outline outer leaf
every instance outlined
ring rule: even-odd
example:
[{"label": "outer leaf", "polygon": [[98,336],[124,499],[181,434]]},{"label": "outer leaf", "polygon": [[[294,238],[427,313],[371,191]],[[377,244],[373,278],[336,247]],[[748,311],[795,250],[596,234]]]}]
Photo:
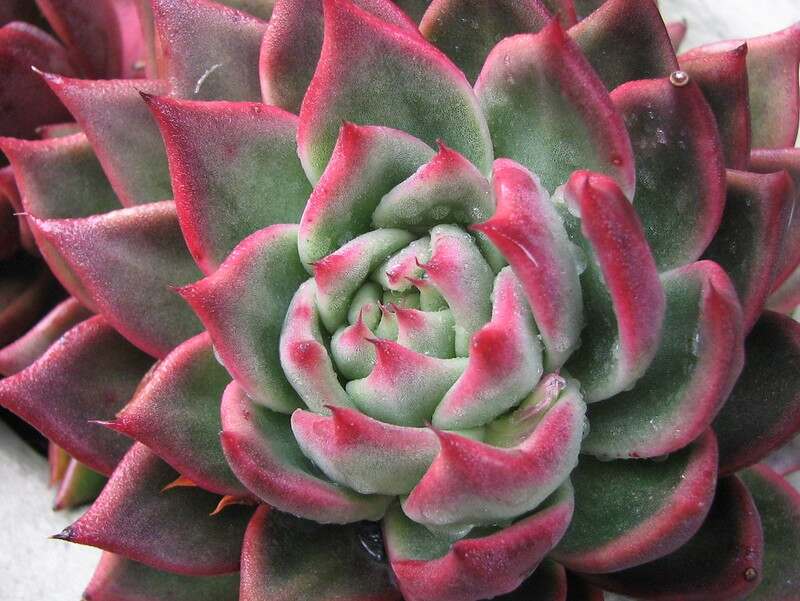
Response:
[{"label": "outer leaf", "polygon": [[109,419],[127,402],[153,360],[123,340],[101,317],[93,317],[70,330],[39,359],[24,371],[0,381],[0,403],[34,426],[46,436],[83,463],[104,474],[110,473],[129,446],[125,438],[89,421]]},{"label": "outer leaf", "polygon": [[746,355],[745,368],[734,389],[713,425],[718,437],[720,446],[720,468],[723,473],[731,473],[757,462],[788,441],[800,428],[800,323],[782,314],[766,311],[746,339]]},{"label": "outer leaf", "polygon": [[729,170],[727,176],[727,199],[721,225],[710,245],[705,252],[705,257],[716,261],[728,272],[735,285],[741,301],[746,333],[753,326],[763,308],[779,268],[779,254],[792,211],[795,191],[791,178],[785,173],[776,173],[765,175]]},{"label": "outer leaf", "polygon": [[575,169],[589,169],[605,173],[615,178],[627,195],[632,197],[634,189],[634,165],[630,143],[622,121],[601,82],[577,46],[569,38],[555,20],[537,34],[523,34],[502,40],[491,52],[474,87],[488,122],[496,155],[516,160],[539,176],[545,188],[551,191],[566,181]]},{"label": "outer leaf", "polygon": [[791,177],[795,185],[795,193],[791,217],[778,260],[778,269],[774,285],[775,290],[788,280],[800,265],[800,149],[789,148],[776,150],[768,149],[753,150],[750,157],[750,170],[760,173],[772,173],[785,170]]},{"label": "outer leaf", "polygon": [[685,19],[684,20],[675,22],[667,22],[666,25],[667,31],[674,50],[677,52],[684,41],[688,30],[688,25]]},{"label": "outer leaf", "polygon": [[84,134],[79,133],[67,136],[33,141],[5,138],[0,139],[0,146],[12,165],[21,196],[25,212],[40,219],[84,217],[120,208],[119,202],[92,148]]},{"label": "outer leaf", "polygon": [[750,109],[747,68],[747,46],[743,44],[733,48],[716,52],[690,52],[680,57],[680,65],[700,87],[714,114],[725,153],[726,166],[733,169],[747,169],[752,136],[751,132]]},{"label": "outer leaf", "polygon": [[205,0],[153,0],[153,14],[163,62],[160,66],[176,94],[182,97],[204,100],[260,101],[260,86],[257,75],[260,46],[267,22],[219,3]]},{"label": "outer leaf", "polygon": [[4,109],[0,118],[0,135],[30,138],[34,137],[36,128],[42,124],[68,120],[68,113],[55,96],[31,69],[31,65],[44,70],[72,75],[73,71],[63,48],[55,39],[37,28],[24,23],[12,22],[0,28],[0,70],[3,74],[4,84],[0,92],[0,103]]},{"label": "outer leaf", "polygon": [[800,66],[800,23],[786,29],[770,35],[748,40],[748,67],[751,113],[753,121],[753,147],[758,148],[794,147],[800,118],[800,88],[798,84],[798,66]]},{"label": "outer leaf", "polygon": [[93,501],[98,495],[107,481],[106,477],[92,470],[74,459],[71,459],[59,486],[54,505],[55,510],[77,507]]},{"label": "outer leaf", "polygon": [[279,354],[279,343],[282,325],[291,301],[297,289],[307,276],[297,254],[297,227],[292,225],[274,225],[252,234],[241,243],[215,273],[192,285],[182,288],[180,292],[198,314],[208,330],[217,353],[229,372],[255,401],[277,411],[290,412],[302,403],[282,372]]},{"label": "outer leaf", "polygon": [[570,35],[577,43],[609,91],[628,81],[665,77],[678,68],[678,63],[665,25],[655,3],[649,0],[608,0],[570,30]]},{"label": "outer leaf", "polygon": [[658,457],[675,451],[687,445],[707,429],[727,398],[741,371],[744,361],[741,313],[735,289],[724,271],[716,264],[704,260],[662,275],[667,301],[663,336],[658,352],[646,373],[633,388],[601,403],[591,405],[589,412],[591,429],[582,447],[582,451],[604,458]]},{"label": "outer leaf", "polygon": [[141,74],[136,66],[142,50],[140,27],[135,5],[129,1],[99,0],[90,4],[65,0],[36,0],[37,5],[66,47],[71,61],[84,76],[91,77],[133,77]]},{"label": "outer leaf", "polygon": [[71,460],[69,454],[52,442],[48,441],[48,460],[50,471],[50,485],[52,486],[58,483],[62,480]]},{"label": "outer leaf", "polygon": [[673,552],[687,542],[701,526],[709,510],[716,485],[717,446],[713,433],[708,431],[697,442],[659,462],[648,460],[623,460],[604,462],[584,456],[571,476],[577,499],[574,517],[566,534],[552,556],[571,570],[593,573],[615,572],[657,559]]},{"label": "outer leaf", "polygon": [[[120,207],[119,202],[98,161],[85,135],[79,134],[39,141],[26,141],[14,139],[0,139],[0,146],[11,162],[22,199],[22,206],[16,210],[40,219],[84,217],[113,210]],[[25,219],[25,226],[32,235],[49,267],[65,288],[88,308],[95,309],[90,295],[74,271],[63,259],[58,251],[37,228],[35,220]]]},{"label": "outer leaf", "polygon": [[566,188],[566,202],[573,212],[580,214],[580,234],[576,218],[562,209],[569,234],[591,257],[581,277],[587,326],[582,333],[582,344],[567,364],[569,371],[581,381],[588,402],[602,400],[629,388],[645,371],[658,349],[665,306],[664,292],[658,277],[656,266],[635,211],[611,178],[582,171],[574,173]]},{"label": "outer leaf", "polygon": [[92,578],[83,595],[84,601],[163,601],[167,599],[171,601],[195,601],[201,598],[205,601],[237,601],[239,597],[239,573],[211,576],[187,576],[159,571],[142,564],[105,551]]},{"label": "outer leaf", "polygon": [[509,262],[523,287],[546,349],[546,368],[553,370],[561,366],[578,345],[583,322],[582,294],[576,265],[572,256],[574,252],[560,217],[551,204],[548,196],[535,177],[523,167],[507,159],[495,160],[492,181],[498,209],[489,220],[473,227],[487,236]]},{"label": "outer leaf", "polygon": [[471,83],[475,81],[491,49],[502,39],[515,34],[539,31],[553,17],[539,0],[503,0],[497,1],[433,0],[419,24],[422,35],[446,54],[463,72]]},{"label": "outer leaf", "polygon": [[165,82],[146,80],[78,80],[45,73],[44,78],[50,87],[71,112],[91,143],[114,189],[123,205],[128,206],[171,198],[172,194],[164,147],[156,125],[140,96],[141,91],[152,94],[162,94],[168,92]]},{"label": "outer leaf", "polygon": [[[491,169],[492,152],[488,129],[475,97],[463,75],[446,57],[415,34],[387,23],[356,7],[348,0],[325,0],[325,35],[319,63],[300,110],[298,144],[301,160],[310,181],[317,182],[330,158],[342,120],[394,127],[413,135],[430,144],[439,139],[465,156],[485,174]],[[398,94],[398,86],[402,87],[402,94]]]},{"label": "outer leaf", "polygon": [[122,460],[99,497],[83,516],[56,537],[61,539],[99,547],[159,569],[181,574],[198,576],[229,573],[238,570],[241,541],[252,510],[239,506],[231,507],[219,515],[209,516],[218,502],[215,496],[196,487],[181,487],[163,491],[178,475],[143,444],[136,443]]},{"label": "outer leaf", "polygon": [[391,497],[360,495],[326,480],[304,456],[292,433],[289,417],[253,403],[234,381],[226,389],[222,402],[222,444],[227,458],[234,472],[250,491],[269,504],[283,511],[322,523],[347,523],[362,520],[376,520],[382,518]]},{"label": "outer leaf", "polygon": [[668,79],[630,82],[614,90],[611,97],[625,120],[636,160],[636,194],[634,202],[659,270],[664,271],[685,265],[699,258],[717,231],[725,204],[725,182],[724,159],[714,117],[696,84],[677,86]]},{"label": "outer leaf", "polygon": [[765,466],[754,466],[739,475],[751,494],[761,518],[764,540],[763,577],[760,584],[748,599],[755,601],[788,601],[797,595],[797,585],[800,580],[800,493],[791,486],[784,478]]},{"label": "outer leaf", "polygon": [[201,330],[199,321],[171,288],[185,284],[197,277],[199,273],[186,249],[178,226],[174,203],[167,201],[119,210],[107,214],[81,219],[47,220],[32,219],[36,227],[74,272],[98,309],[122,334],[141,349],[157,357],[164,357],[173,347]]},{"label": "outer leaf", "polygon": [[372,229],[372,216],[384,196],[434,156],[433,150],[419,140],[402,132],[385,127],[361,126],[343,123],[330,162],[311,196],[301,219],[298,246],[301,258],[308,268],[352,239]]},{"label": "outer leaf", "polygon": [[242,584],[240,594],[240,601],[293,601],[299,599],[313,599],[317,601],[333,601],[341,599],[356,601],[401,601],[400,595],[392,583],[388,568],[368,555],[357,526],[323,525],[297,518],[262,505],[253,517],[246,532],[242,554]]},{"label": "outer leaf", "polygon": [[675,552],[656,561],[611,574],[590,576],[592,580],[607,590],[637,597],[644,596],[655,601],[725,601],[744,598],[758,586],[761,572],[764,539],[757,509],[747,489],[736,476],[720,480],[717,492],[707,518],[698,532],[689,542]]},{"label": "outer leaf", "polygon": [[222,451],[218,436],[221,429],[219,410],[222,394],[231,378],[215,358],[208,333],[203,333],[182,343],[162,361],[142,384],[134,397],[111,425],[116,430],[120,431],[145,444],[186,478],[209,491],[224,495],[245,496],[247,491],[232,474]]},{"label": "outer leaf", "polygon": [[276,108],[253,103],[202,103],[150,97],[148,103],[158,120],[167,148],[179,219],[188,246],[195,260],[205,273],[212,273],[238,243],[256,230],[277,223],[298,223],[311,190],[297,156],[295,141],[297,118]]},{"label": "outer leaf", "polygon": [[[323,0],[277,0],[261,47],[260,64],[260,76],[262,96],[265,103],[281,107],[294,113],[299,111],[303,97],[313,77],[323,44]],[[392,2],[385,0],[354,0],[357,6],[389,23],[416,33],[416,25]],[[418,11],[420,18],[425,9],[424,5]],[[419,0],[405,0],[406,4]],[[403,1],[395,3],[403,8]]]},{"label": "outer leaf", "polygon": [[85,308],[72,297],[55,306],[47,315],[20,338],[0,350],[0,374],[8,376],[20,372],[31,364],[42,355],[53,343],[74,326],[91,316],[91,312]]},{"label": "outer leaf", "polygon": [[568,482],[552,495],[544,507],[505,528],[474,532],[470,537],[461,539],[451,545],[448,538],[434,535],[429,530],[405,517],[399,507],[395,507],[387,516],[383,523],[384,536],[391,565],[405,599],[409,601],[473,601],[506,593],[516,589],[560,539],[568,525],[574,506],[572,489]]}]

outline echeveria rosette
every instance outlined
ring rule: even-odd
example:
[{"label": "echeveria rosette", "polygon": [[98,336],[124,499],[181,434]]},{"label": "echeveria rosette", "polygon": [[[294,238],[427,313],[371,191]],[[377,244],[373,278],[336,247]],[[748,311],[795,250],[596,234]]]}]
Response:
[{"label": "echeveria rosette", "polygon": [[[16,175],[31,236],[64,287],[95,315],[73,327],[28,368],[0,383],[0,400],[88,468],[111,478],[92,508],[58,537],[107,551],[86,594],[92,600],[173,598],[470,601],[488,598],[600,598],[604,589],[647,599],[788,599],[800,565],[782,550],[800,547],[800,497],[780,474],[758,463],[800,430],[800,326],[792,320],[800,249],[796,203],[798,94],[799,28],[752,41],[700,48],[678,58],[654,3],[630,0],[526,2],[278,0],[269,22],[266,3],[157,0],[144,4],[149,80],[85,80],[50,74],[42,76],[81,128],[71,136],[40,141],[2,140]],[[58,329],[42,325],[39,345]]]}]

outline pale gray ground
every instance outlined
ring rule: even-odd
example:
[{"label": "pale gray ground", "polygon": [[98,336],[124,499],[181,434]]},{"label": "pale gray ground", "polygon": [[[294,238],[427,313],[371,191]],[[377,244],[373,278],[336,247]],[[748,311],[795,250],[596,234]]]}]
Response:
[{"label": "pale gray ground", "polygon": [[[2,529],[0,536],[0,598],[4,601],[77,601],[99,555],[94,549],[84,548],[48,538],[75,519],[76,514],[54,513],[50,509],[54,492],[47,487],[47,467],[45,461],[20,442],[9,429],[0,423],[0,522]],[[796,0],[722,0],[662,0],[663,11],[668,20],[688,19],[690,27],[685,48],[720,39],[764,34],[800,20],[800,3]]]}]

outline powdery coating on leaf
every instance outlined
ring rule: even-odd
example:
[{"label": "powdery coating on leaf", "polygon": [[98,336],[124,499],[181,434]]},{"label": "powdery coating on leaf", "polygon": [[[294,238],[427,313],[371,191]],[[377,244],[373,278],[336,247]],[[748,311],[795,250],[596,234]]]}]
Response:
[{"label": "powdery coating on leaf", "polygon": [[663,339],[658,352],[649,369],[630,391],[625,391],[602,403],[593,404],[589,411],[590,431],[581,449],[585,452],[606,459],[621,458],[658,457],[674,452],[687,445],[706,430],[725,402],[741,371],[744,361],[742,317],[737,295],[729,278],[719,266],[709,261],[701,261],[662,275],[667,301]]},{"label": "powdery coating on leaf", "polygon": [[[750,158],[750,170],[760,173],[772,173],[785,170],[790,176],[794,183],[794,199],[792,206],[790,219],[780,252],[775,279],[773,285],[773,293],[792,277],[800,265],[800,149],[794,148],[784,149],[759,149],[752,152]],[[792,307],[788,307],[784,312],[790,311]]]},{"label": "powdery coating on leaf", "polygon": [[142,442],[193,483],[217,494],[247,496],[247,491],[232,474],[219,445],[220,420],[219,413],[220,398],[231,378],[214,356],[210,339],[206,332],[188,340],[177,347],[152,371],[131,400],[110,426],[114,429]]},{"label": "powdery coating on leaf", "polygon": [[112,553],[104,552],[94,574],[83,595],[85,601],[163,601],[167,598],[171,601],[195,601],[200,598],[209,601],[237,601],[239,597],[239,573],[214,576],[187,576],[161,571]]},{"label": "powdery coating on leaf", "polygon": [[[259,66],[262,97],[265,103],[281,107],[294,113],[298,113],[304,96],[316,68],[323,42],[323,0],[277,0],[261,47]],[[416,24],[390,0],[355,0],[356,5],[379,18],[416,34]]]},{"label": "powdery coating on leaf", "polygon": [[746,596],[757,588],[761,580],[764,542],[760,517],[752,497],[740,479],[734,475],[720,480],[715,497],[707,518],[698,532],[689,542],[673,553],[655,561],[610,574],[594,574],[586,577],[606,590],[633,596],[646,596],[656,601],[696,601],[737,599]]},{"label": "powdery coating on leaf", "polygon": [[721,226],[704,254],[721,265],[730,275],[740,297],[743,313],[745,332],[749,332],[761,314],[776,277],[781,247],[793,211],[795,190],[791,179],[786,172],[763,174],[727,170],[727,198]]},{"label": "powdery coating on leaf", "polygon": [[574,249],[569,241],[561,219],[550,203],[549,196],[532,174],[523,167],[507,159],[498,159],[494,164],[493,187],[498,209],[489,220],[472,228],[482,232],[497,246],[509,261],[515,274],[520,280],[545,346],[547,369],[556,369],[562,365],[577,346],[583,322],[582,296],[577,265],[573,258]]},{"label": "powdery coating on leaf", "polygon": [[[219,516],[210,516],[219,499],[198,487],[180,487],[163,491],[179,475],[141,443],[135,443],[117,467],[99,497],[83,516],[56,537],[69,541],[92,545],[166,571],[187,575],[201,576],[231,573],[238,570],[243,535],[252,509],[239,506],[229,508]],[[175,520],[176,515],[182,515],[182,521]],[[192,524],[192,528],[185,528],[183,524]]]},{"label": "powdery coating on leaf", "polygon": [[747,45],[743,43],[736,48],[705,53],[688,53],[679,57],[680,65],[700,87],[715,116],[722,141],[726,159],[726,166],[733,169],[747,169],[752,138],[747,68]]},{"label": "powdery coating on leaf", "polygon": [[665,25],[658,11],[656,2],[649,0],[608,0],[600,5],[597,10],[569,30],[569,34],[579,46],[609,91],[628,81],[658,78],[667,76],[678,68],[678,63]]},{"label": "powdery coating on leaf", "polygon": [[361,495],[334,484],[319,476],[317,470],[305,457],[293,436],[288,417],[254,404],[234,381],[228,387],[223,395],[221,411],[223,431],[221,435],[223,449],[235,474],[250,490],[265,502],[298,516],[322,523],[348,523],[363,520],[377,521],[382,517],[390,501],[390,497]]},{"label": "powdery coating on leaf", "polygon": [[0,403],[30,423],[80,461],[105,474],[110,474],[130,444],[125,438],[89,420],[109,420],[129,400],[139,382],[152,363],[152,359],[125,341],[103,318],[95,316],[74,327],[61,338],[39,359],[28,368],[0,382]]},{"label": "powdery coating on leaf", "polygon": [[699,258],[719,227],[725,204],[725,179],[724,162],[714,116],[703,97],[701,89],[690,80],[686,85],[676,87],[668,77],[656,80],[636,81],[621,85],[610,96],[622,116],[629,134],[636,162],[636,193],[633,200],[659,271],[664,271],[685,265]]},{"label": "powdery coating on leaf", "polygon": [[[492,152],[487,126],[472,90],[461,72],[443,55],[416,35],[382,21],[345,0],[325,0],[325,33],[320,61],[301,106],[298,144],[301,160],[310,180],[316,183],[330,158],[340,124],[344,121],[358,121],[401,129],[431,144],[439,138],[471,160],[485,174],[491,168]],[[407,86],[401,96],[396,95],[397,85]]]},{"label": "powdery coating on leaf", "polygon": [[140,93],[165,94],[169,89],[166,82],[158,80],[80,80],[44,73],[45,81],[67,107],[86,135],[122,204],[127,206],[169,199],[172,195],[163,142],[154,119],[141,99]]},{"label": "powdery coating on leaf", "polygon": [[50,346],[72,327],[91,316],[91,312],[74,299],[69,298],[56,306],[24,335],[0,350],[0,374],[10,376],[26,368],[47,351]]},{"label": "powdery coating on leaf", "polygon": [[347,599],[369,601],[401,601],[401,596],[393,584],[387,565],[373,560],[364,551],[358,530],[352,526],[323,525],[301,520],[263,505],[253,517],[246,532],[242,556],[242,584],[240,592],[240,601],[294,601],[298,599]]},{"label": "powdery coating on leaf", "polygon": [[[573,571],[592,573],[615,572],[660,558],[680,548],[697,532],[708,514],[715,491],[718,455],[717,443],[713,432],[708,430],[698,440],[661,464],[653,461],[641,462],[627,470],[623,462],[603,462],[584,458],[573,473],[572,479],[578,493],[575,516],[566,534],[552,556]],[[602,525],[597,523],[598,519],[605,521]]]},{"label": "powdery coating on leaf", "polygon": [[[46,258],[69,288],[162,362],[143,379],[133,401],[110,426],[139,439],[90,513],[60,537],[92,543],[186,575],[236,570],[244,509],[230,505],[259,500],[304,519],[261,508],[248,527],[242,597],[374,599],[421,601],[476,601],[514,590],[570,528],[559,551],[581,568],[636,582],[636,562],[707,560],[730,581],[713,591],[749,592],[760,576],[759,517],[731,484],[724,511],[706,515],[718,473],[714,434],[703,434],[739,373],[743,327],[734,284],[753,322],[774,290],[776,305],[791,302],[799,253],[790,206],[795,196],[786,176],[746,174],[764,187],[723,215],[723,146],[713,124],[744,126],[740,135],[724,138],[737,167],[747,168],[750,151],[745,77],[778,70],[779,85],[796,85],[795,28],[753,46],[788,50],[780,59],[746,61],[737,47],[697,82],[678,68],[667,30],[650,0],[571,0],[474,2],[405,0],[400,4],[472,79],[497,41],[475,95],[464,76],[389,0],[279,0],[272,25],[246,14],[250,0],[140,0],[152,81],[85,81],[47,75],[87,131],[64,142],[10,143],[33,214],[28,218]],[[202,586],[142,567],[106,559],[123,588],[101,585],[96,594],[146,596],[137,585],[152,582],[152,596],[186,595]],[[767,432],[758,451],[782,442],[794,419],[778,401],[777,418],[766,403],[748,426]],[[74,459],[58,503],[76,503],[98,483]],[[565,600],[566,572],[550,563],[528,581],[551,585],[539,595]],[[709,254],[741,241],[740,256],[719,254],[734,283],[712,262],[694,263],[723,218]],[[382,520],[394,576],[389,575],[375,523],[323,527],[305,520],[342,523]],[[228,597],[235,578],[211,579],[203,594]],[[794,346],[777,334],[782,354],[773,367],[785,370]],[[209,331],[193,337],[199,324],[170,288],[174,284]],[[769,378],[784,386],[774,398],[793,395],[794,381],[783,373]],[[741,556],[731,557],[712,546],[725,535]],[[782,127],[780,102],[771,102],[765,120]],[[254,102],[261,93],[301,116]],[[569,596],[596,598],[600,590],[577,585]],[[178,200],[119,210],[114,189],[128,206],[171,198]],[[596,428],[584,443],[586,401]],[[0,305],[22,288],[0,284]],[[621,422],[602,424],[614,407],[623,407]],[[175,472],[144,447],[145,442],[179,470]],[[775,98],[797,100],[797,90],[781,90]],[[578,457],[581,447],[611,462]],[[137,84],[164,95],[138,97]],[[92,373],[81,386],[103,386]],[[493,93],[508,103],[487,108]],[[721,535],[707,524],[732,525]],[[669,453],[662,461],[634,458]],[[220,502],[202,488],[226,494]],[[84,423],[77,435],[93,440]]]},{"label": "powdery coating on leaf", "polygon": [[268,23],[248,14],[218,3],[205,0],[153,0],[153,15],[161,54],[162,76],[169,81],[174,92],[181,97],[200,100],[260,101],[260,87],[257,70],[261,41]]},{"label": "powdery coating on leaf", "polygon": [[582,334],[582,346],[573,354],[566,367],[582,382],[588,402],[603,400],[628,388],[644,373],[658,349],[665,306],[665,297],[652,254],[635,211],[614,181],[606,176],[581,171],[573,174],[565,191],[567,205],[580,215],[580,238],[575,241],[581,243],[585,251],[592,253],[593,262],[582,276],[587,325]]},{"label": "powdery coating on leaf", "polygon": [[201,330],[200,321],[172,289],[194,280],[200,274],[186,249],[178,224],[174,203],[166,201],[114,211],[80,219],[40,220],[31,218],[36,228],[56,250],[78,279],[100,313],[134,344],[155,357],[163,357],[178,344]]},{"label": "powdery coating on leaf", "polygon": [[437,552],[418,558],[414,552],[416,545],[426,546],[424,540],[432,535],[421,526],[416,525],[395,508],[384,521],[383,529],[391,566],[399,581],[400,589],[408,601],[472,601],[514,590],[528,574],[532,572],[552,546],[560,539],[569,523],[574,506],[573,493],[569,484],[565,484],[542,509],[504,529],[481,536],[459,540],[451,546],[447,543]]},{"label": "powdery coating on leaf", "polygon": [[790,440],[800,427],[800,329],[800,324],[788,316],[765,310],[745,342],[745,367],[731,394],[713,424],[720,443],[720,472],[728,474],[754,464]]},{"label": "powdery coating on leaf", "polygon": [[439,450],[439,444],[435,434],[430,428],[415,428],[390,425],[371,418],[354,409],[330,406],[330,416],[320,415],[309,411],[297,410],[291,417],[292,430],[303,452],[333,480],[344,484],[362,494],[375,494],[398,495],[407,494],[418,482],[433,461]]},{"label": "powdery coating on leaf", "polygon": [[496,277],[493,293],[492,319],[470,338],[469,360],[464,372],[442,399],[433,415],[432,424],[438,428],[454,430],[477,427],[489,422],[521,401],[535,386],[542,374],[541,346],[537,338],[537,331],[520,284],[510,268],[506,268]]},{"label": "powdery coating on leaf", "polygon": [[419,24],[422,35],[446,54],[464,73],[470,82],[475,81],[491,49],[502,39],[514,34],[537,31],[553,18],[546,7],[537,0],[433,0]]},{"label": "powdery coating on leaf", "polygon": [[205,274],[214,272],[237,244],[253,232],[273,224],[298,222],[311,190],[297,156],[295,140],[297,125],[297,117],[279,109],[258,103],[230,102],[198,102],[159,97],[143,96],[158,121],[166,145],[179,221],[190,252]]},{"label": "powdery coating on leaf", "polygon": [[136,66],[143,48],[140,32],[140,24],[134,3],[129,1],[101,0],[90,3],[76,3],[69,0],[37,0],[36,3],[55,32],[64,43],[71,61],[83,76],[100,78],[117,77],[136,77],[142,75]]},{"label": "powdery coating on leaf", "polygon": [[537,174],[545,188],[551,192],[567,181],[571,173],[578,169],[594,170],[614,177],[627,196],[632,197],[635,187],[633,158],[630,143],[621,118],[598,77],[578,47],[554,20],[537,34],[522,34],[506,38],[491,50],[475,85],[475,92],[486,116],[496,155],[513,159]]}]

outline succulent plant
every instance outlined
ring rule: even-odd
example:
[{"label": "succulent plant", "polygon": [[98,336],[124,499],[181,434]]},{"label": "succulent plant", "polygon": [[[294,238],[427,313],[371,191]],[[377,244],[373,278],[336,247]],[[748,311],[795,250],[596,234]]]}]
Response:
[{"label": "succulent plant", "polygon": [[789,316],[800,300],[799,150],[793,148],[798,128],[800,25],[766,37],[702,47],[676,57],[669,31],[651,0],[433,0],[278,0],[273,6],[256,1],[142,0],[148,79],[90,80],[43,73],[42,78],[75,118],[80,133],[43,140],[0,139],[12,165],[31,235],[74,307],[94,313],[72,328],[39,326],[11,356],[66,330],[34,363],[0,383],[0,402],[108,482],[86,514],[56,537],[106,550],[85,597],[88,601],[177,599],[435,601],[602,599],[606,591],[644,599],[790,600],[800,581],[800,494],[792,486],[795,454],[786,445],[800,429],[800,325]]},{"label": "succulent plant", "polygon": [[[0,10],[0,135],[24,138],[50,138],[77,133],[79,129],[70,120],[70,114],[34,68],[53,73],[94,78],[131,77],[144,74],[144,44],[136,6],[132,0],[99,0],[88,3],[71,0],[5,0]],[[12,375],[27,366],[64,332],[91,313],[73,299],[64,301],[64,292],[43,262],[27,223],[16,217],[24,212],[12,170],[0,153],[0,375]],[[50,443],[51,481],[59,484],[55,507],[62,508],[92,499],[105,480]],[[7,420],[38,448],[48,443],[0,409],[0,418]],[[28,330],[41,319],[39,327]]]}]

